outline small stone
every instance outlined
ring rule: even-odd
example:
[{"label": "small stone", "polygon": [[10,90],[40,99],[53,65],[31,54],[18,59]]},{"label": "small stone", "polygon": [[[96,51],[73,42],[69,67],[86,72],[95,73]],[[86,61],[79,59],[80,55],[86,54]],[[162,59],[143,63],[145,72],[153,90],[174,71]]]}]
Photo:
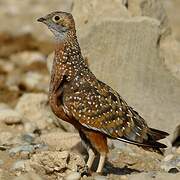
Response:
[{"label": "small stone", "polygon": [[67,175],[64,179],[67,180],[79,180],[81,177],[80,173],[76,172],[71,172],[71,173]]},{"label": "small stone", "polygon": [[37,62],[44,63],[45,63],[45,56],[42,54],[38,52],[35,52],[26,51],[22,52],[14,54],[10,57],[12,62],[19,66],[23,67],[22,68],[26,66],[28,66],[32,64]]},{"label": "small stone", "polygon": [[37,128],[38,127],[34,124],[36,123],[30,122],[24,122],[24,130],[29,133],[33,133]]},{"label": "small stone", "polygon": [[21,146],[15,147],[10,149],[8,153],[9,153],[10,156],[12,156],[18,153],[22,152],[33,153],[34,151],[34,146],[30,145],[23,145]]},{"label": "small stone", "polygon": [[37,144],[33,146],[35,147],[33,148],[41,150],[42,151],[47,151],[48,149],[48,145],[44,144]]},{"label": "small stone", "polygon": [[35,137],[35,135],[31,133],[27,133],[29,134],[25,134],[22,136],[22,140],[30,144],[34,141]]},{"label": "small stone", "polygon": [[69,157],[69,152],[65,151],[59,152],[45,151],[33,155],[29,162],[29,166],[34,169],[42,169],[42,171],[44,171],[48,173],[53,173],[55,171],[61,171],[62,173],[66,170],[67,166],[67,161]]},{"label": "small stone", "polygon": [[19,160],[15,162],[12,166],[11,170],[20,171],[24,171],[25,167],[25,161],[23,160]]},{"label": "small stone", "polygon": [[10,141],[13,137],[12,133],[8,132],[1,132],[0,135],[0,144],[3,145],[8,145]]},{"label": "small stone", "polygon": [[175,156],[172,154],[168,154],[170,155],[167,155],[164,159],[165,162],[169,161]]},{"label": "small stone", "polygon": [[18,124],[22,122],[22,118],[20,114],[21,113],[16,112],[15,110],[9,109],[1,109],[0,112],[0,121],[1,121],[9,125],[16,124]]},{"label": "small stone", "polygon": [[38,171],[40,170],[45,173],[52,173],[56,172],[67,173],[71,171],[72,171],[76,172],[78,167],[82,167],[85,165],[83,157],[77,154],[71,152],[65,151],[41,151],[37,153],[32,155],[31,159],[29,161],[27,165],[26,163],[26,167],[30,167],[30,169],[38,170]]},{"label": "small stone", "polygon": [[52,133],[44,134],[39,138],[40,140],[40,142],[42,142],[46,144],[53,149],[58,150],[68,150],[72,148],[78,144],[79,142],[80,144],[80,139],[78,134],[76,133],[59,132],[50,132]]},{"label": "small stone", "polygon": [[33,90],[33,89],[40,90],[46,90],[47,92],[48,88],[48,76],[42,74],[38,72],[34,72],[28,71],[30,72],[25,73],[23,77],[22,78],[21,83],[26,89]]},{"label": "small stone", "polygon": [[167,172],[172,168],[175,168],[170,164],[164,163],[166,164],[164,164],[160,166],[161,168],[162,169]]},{"label": "small stone", "polygon": [[52,123],[48,123],[50,122],[49,119],[53,119],[51,117],[51,112],[48,105],[48,98],[47,94],[43,93],[25,93],[19,100],[16,106],[16,110],[26,118],[28,122],[33,122],[38,129],[48,129],[49,127]]}]

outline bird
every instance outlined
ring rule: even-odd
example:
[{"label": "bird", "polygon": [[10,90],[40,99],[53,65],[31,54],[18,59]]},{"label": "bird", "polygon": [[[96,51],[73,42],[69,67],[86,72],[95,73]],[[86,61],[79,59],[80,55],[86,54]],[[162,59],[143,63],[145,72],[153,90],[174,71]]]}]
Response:
[{"label": "bird", "polygon": [[71,13],[59,11],[55,11],[37,19],[37,21],[44,23],[54,35],[55,39],[55,50],[53,63],[51,73],[51,78],[49,88],[49,103],[53,113],[60,119],[73,125],[78,131],[83,144],[86,148],[88,153],[88,159],[86,164],[89,169],[91,169],[96,156],[99,156],[99,160],[96,172],[101,174],[109,151],[107,142],[107,138],[114,139],[146,148],[160,151],[161,148],[166,148],[166,145],[157,141],[168,136],[169,133],[149,127],[144,119],[130,106],[126,102],[119,94],[119,93],[103,82],[97,79],[88,66],[81,52],[81,49],[77,39],[75,23],[74,19]]}]

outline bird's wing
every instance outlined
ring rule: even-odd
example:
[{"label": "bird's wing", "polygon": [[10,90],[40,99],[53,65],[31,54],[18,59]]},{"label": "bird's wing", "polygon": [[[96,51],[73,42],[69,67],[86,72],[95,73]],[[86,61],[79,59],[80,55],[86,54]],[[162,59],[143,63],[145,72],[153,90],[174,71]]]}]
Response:
[{"label": "bird's wing", "polygon": [[65,97],[65,106],[69,113],[84,126],[91,129],[101,132],[109,136],[109,137],[121,140],[127,142],[140,145],[145,145],[148,139],[148,133],[149,129],[146,123],[142,117],[135,111],[130,107],[127,104],[120,96],[118,93],[104,83],[100,81],[91,82],[91,84],[89,87],[89,83],[85,81],[81,86],[81,90],[74,93],[69,96]]}]

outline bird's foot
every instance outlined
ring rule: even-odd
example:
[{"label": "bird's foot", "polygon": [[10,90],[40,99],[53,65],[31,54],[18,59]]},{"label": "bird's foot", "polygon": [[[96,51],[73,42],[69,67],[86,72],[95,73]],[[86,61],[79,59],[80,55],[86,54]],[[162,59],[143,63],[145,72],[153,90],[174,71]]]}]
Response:
[{"label": "bird's foot", "polygon": [[81,176],[81,177],[86,176],[91,176],[92,174],[92,173],[88,166],[86,165],[83,167],[78,166],[77,171],[80,172]]}]

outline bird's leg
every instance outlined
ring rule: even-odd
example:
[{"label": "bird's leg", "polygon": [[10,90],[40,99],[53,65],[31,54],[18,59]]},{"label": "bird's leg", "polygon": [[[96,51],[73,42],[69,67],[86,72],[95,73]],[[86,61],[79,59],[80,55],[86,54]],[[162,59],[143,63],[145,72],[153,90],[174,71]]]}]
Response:
[{"label": "bird's leg", "polygon": [[89,157],[88,158],[87,165],[89,169],[90,169],[93,163],[95,158],[95,154],[92,149],[89,149],[88,152]]},{"label": "bird's leg", "polygon": [[98,167],[96,171],[97,173],[101,173],[104,166],[104,165],[106,158],[106,154],[102,153],[104,154],[100,154],[100,157]]}]

